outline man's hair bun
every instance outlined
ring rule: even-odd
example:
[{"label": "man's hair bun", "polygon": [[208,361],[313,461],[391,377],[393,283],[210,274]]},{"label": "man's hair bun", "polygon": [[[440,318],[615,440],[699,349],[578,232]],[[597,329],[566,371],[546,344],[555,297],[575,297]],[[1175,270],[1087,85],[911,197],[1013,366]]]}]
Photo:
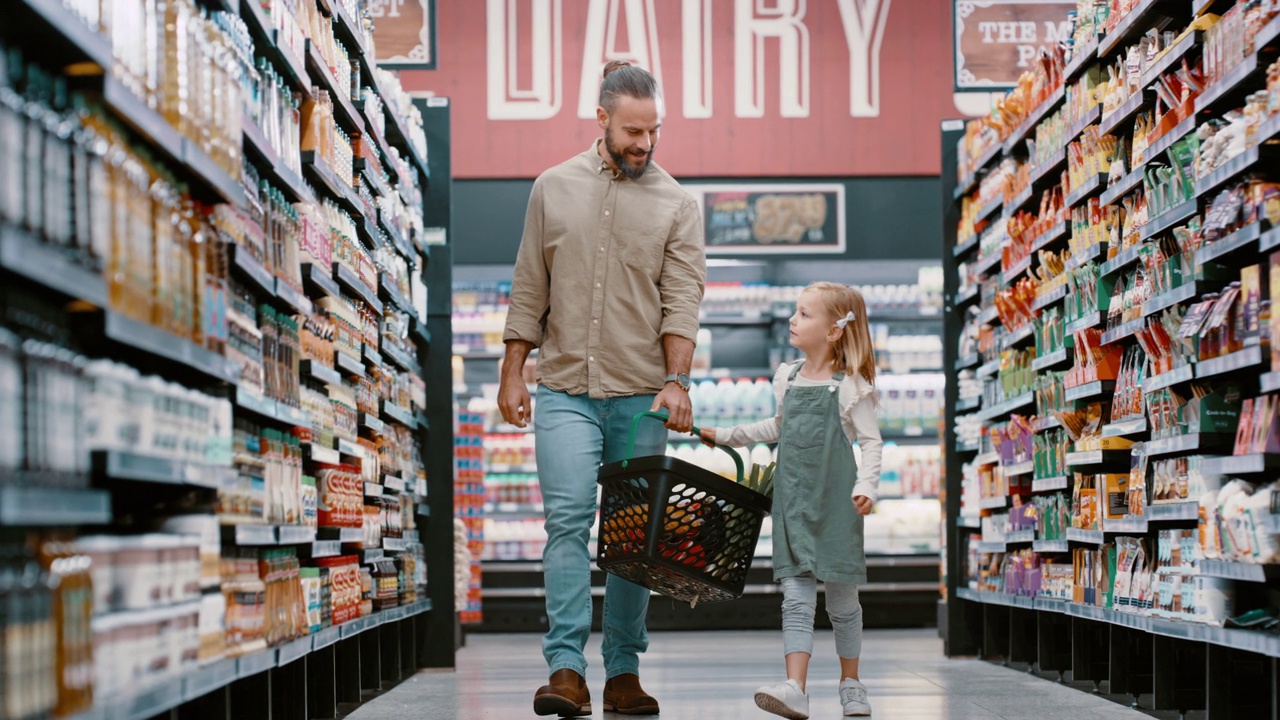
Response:
[{"label": "man's hair bun", "polygon": [[620,60],[615,60],[609,62],[604,68],[602,77],[607,77],[612,73],[623,68],[631,67],[631,62]]}]

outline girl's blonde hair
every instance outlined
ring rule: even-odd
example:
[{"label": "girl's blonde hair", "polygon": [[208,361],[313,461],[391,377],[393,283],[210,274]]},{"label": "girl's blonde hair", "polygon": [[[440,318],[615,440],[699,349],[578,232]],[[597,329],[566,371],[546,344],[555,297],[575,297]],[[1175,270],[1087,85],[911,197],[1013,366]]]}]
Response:
[{"label": "girl's blonde hair", "polygon": [[849,285],[830,282],[816,282],[809,285],[805,291],[815,291],[821,298],[830,320],[834,324],[852,312],[854,318],[846,324],[832,345],[833,371],[859,375],[870,384],[874,384],[876,372],[874,349],[870,334],[865,301],[860,293]]}]

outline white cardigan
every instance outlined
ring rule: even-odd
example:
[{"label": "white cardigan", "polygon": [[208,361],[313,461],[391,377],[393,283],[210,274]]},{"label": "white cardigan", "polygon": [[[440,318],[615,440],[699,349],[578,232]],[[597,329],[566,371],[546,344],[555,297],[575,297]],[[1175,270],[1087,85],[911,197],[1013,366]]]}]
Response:
[{"label": "white cardigan", "polygon": [[[861,464],[858,468],[853,495],[862,495],[877,501],[883,444],[876,413],[877,398],[875,388],[858,375],[849,373],[839,384],[839,400],[841,421],[846,435],[852,443],[857,442],[861,450]],[[755,423],[728,428],[715,428],[717,443],[738,448],[750,444],[777,442],[780,435],[784,404],[784,396],[793,365],[784,363],[778,368],[773,381],[778,410],[776,416]]]}]

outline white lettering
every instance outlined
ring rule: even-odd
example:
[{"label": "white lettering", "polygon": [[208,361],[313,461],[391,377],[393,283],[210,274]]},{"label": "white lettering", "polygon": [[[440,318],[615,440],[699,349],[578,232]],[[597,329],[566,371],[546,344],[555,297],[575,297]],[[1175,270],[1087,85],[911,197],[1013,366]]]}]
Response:
[{"label": "white lettering", "polygon": [[1017,67],[1022,68],[1028,67],[1030,61],[1036,58],[1039,54],[1039,48],[1033,45],[1017,45],[1018,58]]},{"label": "white lettering", "polygon": [[400,17],[400,8],[405,4],[407,0],[373,0],[369,3],[370,13],[374,18],[380,18],[385,17],[396,18]]},{"label": "white lettering", "polygon": [[712,17],[711,0],[683,0],[683,100],[682,107],[685,118],[702,119],[711,118],[713,113],[712,98]]},{"label": "white lettering", "polygon": [[1065,20],[1057,23],[1050,21],[1044,21],[1045,27],[1045,43],[1051,45],[1066,41],[1070,36],[1071,31],[1070,22]]},{"label": "white lettering", "polygon": [[809,36],[803,21],[805,13],[805,0],[778,0],[773,7],[764,7],[763,0],[735,0],[735,107],[737,118],[755,118],[764,117],[765,75],[765,38],[776,38],[779,45],[781,117],[809,117]]},{"label": "white lettering", "polygon": [[[584,44],[584,53],[578,112],[579,118],[590,119],[596,116],[603,67],[609,62],[616,60],[627,61],[652,72],[661,90],[661,72],[658,41],[659,33],[655,18],[653,0],[590,0]],[[626,50],[618,49],[618,26],[620,19],[619,2],[626,13]]]},{"label": "white lettering", "polygon": [[838,0],[850,58],[850,116],[855,117],[876,117],[880,115],[879,100],[880,56],[883,37],[892,0]]},{"label": "white lettering", "polygon": [[1036,43],[1036,27],[1034,22],[1027,21],[1018,23],[1020,32],[1020,42],[1027,43]]},{"label": "white lettering", "polygon": [[[529,30],[530,56],[524,60],[518,56],[520,30],[518,20],[520,0],[486,0],[487,20],[487,64],[488,116],[490,120],[539,120],[554,117],[560,110],[562,99],[562,0],[523,0],[530,13]],[[528,65],[532,75],[529,88],[517,88],[517,68]]]},{"label": "white lettering", "polygon": [[998,42],[1003,43],[1011,43],[1016,42],[1016,37],[1017,23],[1011,22],[999,22],[999,31]]},{"label": "white lettering", "polygon": [[989,44],[993,42],[992,33],[995,32],[998,27],[999,23],[992,21],[984,21],[979,23],[979,31],[983,34],[984,38],[983,40],[984,44]]}]

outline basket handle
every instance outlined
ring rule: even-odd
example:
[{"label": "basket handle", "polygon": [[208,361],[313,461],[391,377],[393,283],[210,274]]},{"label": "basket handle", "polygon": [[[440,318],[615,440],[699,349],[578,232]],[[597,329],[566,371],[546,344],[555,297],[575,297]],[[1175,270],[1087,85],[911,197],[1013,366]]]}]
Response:
[{"label": "basket handle", "polygon": [[[666,414],[650,411],[637,413],[633,418],[627,449],[626,457],[621,464],[625,468],[629,459],[634,455],[636,439],[640,422],[645,416],[664,421],[668,419]],[[740,455],[727,446],[716,444],[717,448],[728,454],[734,461],[737,473],[737,484],[744,484],[744,466]],[[701,429],[693,425],[690,435],[698,438],[701,434]]]}]

